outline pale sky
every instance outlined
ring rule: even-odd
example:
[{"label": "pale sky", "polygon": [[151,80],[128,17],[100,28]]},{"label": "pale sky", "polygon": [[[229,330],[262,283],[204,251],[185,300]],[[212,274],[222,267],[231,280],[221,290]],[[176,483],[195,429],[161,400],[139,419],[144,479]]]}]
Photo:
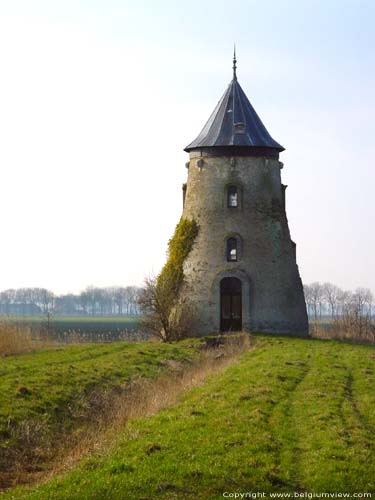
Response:
[{"label": "pale sky", "polygon": [[292,237],[296,241],[298,262],[303,282],[330,281],[344,288],[367,287],[375,289],[375,179],[374,170],[375,104],[375,2],[371,0],[262,0],[213,1],[61,0],[0,0],[0,113],[1,219],[0,290],[12,287],[39,286],[58,292],[78,292],[90,283],[99,286],[141,284],[146,274],[159,271],[164,262],[167,243],[182,212],[181,185],[186,179],[184,147],[196,137],[231,79],[232,49],[237,42],[238,80],[272,136],[287,149],[281,156],[283,182],[287,185],[287,211]]}]

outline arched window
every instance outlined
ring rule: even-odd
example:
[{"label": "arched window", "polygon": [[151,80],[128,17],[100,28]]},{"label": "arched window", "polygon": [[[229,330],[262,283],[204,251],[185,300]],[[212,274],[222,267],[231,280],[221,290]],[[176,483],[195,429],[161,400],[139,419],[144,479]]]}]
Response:
[{"label": "arched window", "polygon": [[229,186],[227,192],[227,204],[229,208],[233,208],[238,207],[238,190],[236,186]]},{"label": "arched window", "polygon": [[228,238],[226,248],[227,257],[227,261],[235,262],[238,258],[238,242],[236,238],[232,237]]}]

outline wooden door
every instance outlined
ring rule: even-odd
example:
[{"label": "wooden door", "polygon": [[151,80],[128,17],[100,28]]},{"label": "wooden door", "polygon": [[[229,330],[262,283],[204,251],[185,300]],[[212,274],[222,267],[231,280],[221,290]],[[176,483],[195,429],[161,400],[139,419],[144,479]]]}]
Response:
[{"label": "wooden door", "polygon": [[220,283],[220,327],[221,331],[238,331],[242,330],[242,286],[241,281],[237,278],[223,278]]}]

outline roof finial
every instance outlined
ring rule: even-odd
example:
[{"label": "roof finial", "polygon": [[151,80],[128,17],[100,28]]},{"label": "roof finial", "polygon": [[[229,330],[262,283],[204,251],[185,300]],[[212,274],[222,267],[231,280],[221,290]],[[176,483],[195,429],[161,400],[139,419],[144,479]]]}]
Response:
[{"label": "roof finial", "polygon": [[236,47],[234,43],[234,47],[233,62],[233,79],[235,80],[237,79],[236,70],[237,66],[236,65],[237,61],[236,56]]}]

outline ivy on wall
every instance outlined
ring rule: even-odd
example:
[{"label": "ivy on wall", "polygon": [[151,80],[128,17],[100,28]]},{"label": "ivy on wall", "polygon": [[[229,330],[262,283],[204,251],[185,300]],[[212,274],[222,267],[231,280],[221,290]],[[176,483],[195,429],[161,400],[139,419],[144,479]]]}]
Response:
[{"label": "ivy on wall", "polygon": [[183,267],[184,262],[191,250],[198,233],[199,229],[198,225],[195,220],[190,220],[181,218],[176,227],[173,237],[169,240],[168,247],[168,259],[157,278],[157,288],[160,294],[172,307],[177,297],[184,278]]}]

